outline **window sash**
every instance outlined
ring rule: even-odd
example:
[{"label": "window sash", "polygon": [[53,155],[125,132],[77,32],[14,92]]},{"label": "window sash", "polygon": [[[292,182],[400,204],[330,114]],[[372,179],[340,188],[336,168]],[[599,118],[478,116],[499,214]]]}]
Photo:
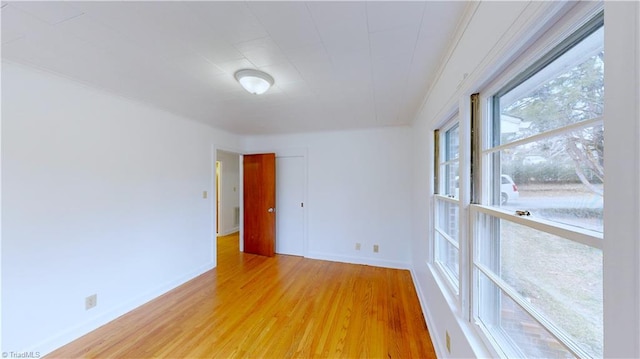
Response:
[{"label": "window sash", "polygon": [[[459,288],[461,283],[460,270],[461,259],[460,254],[461,250],[459,241],[451,237],[449,233],[439,226],[440,216],[445,216],[448,214],[439,212],[439,203],[448,203],[455,206],[460,206],[460,201],[452,196],[456,188],[450,188],[452,184],[449,171],[449,167],[454,166],[460,170],[460,151],[459,134],[458,132],[455,139],[451,138],[457,128],[459,132],[459,124],[457,115],[453,115],[441,129],[434,130],[434,169],[433,230],[434,245],[433,246],[433,260],[435,267],[444,279],[453,294],[459,295]],[[440,258],[441,245],[450,246],[458,252],[454,263],[447,258]],[[453,157],[451,153],[451,141],[457,141],[458,145],[457,156]],[[454,225],[459,232],[461,227],[460,216],[460,208]],[[453,273],[451,264],[458,268],[458,273]]]},{"label": "window sash", "polygon": [[[474,271],[478,271],[486,277],[500,290],[513,301],[543,327],[570,352],[578,358],[587,358],[591,357],[588,353],[581,349],[570,337],[565,331],[555,325],[539,312],[530,304],[525,300],[503,280],[494,274],[490,269],[479,263],[474,263]],[[481,325],[486,327],[486,324],[476,315],[476,319]],[[489,335],[493,336],[495,334],[488,329]]]},{"label": "window sash", "polygon": [[603,124],[603,117],[598,117],[591,119],[582,121],[544,132],[533,135],[528,137],[503,144],[491,147],[482,151],[482,154],[489,154],[535,142],[567,133],[586,128],[598,126]]},{"label": "window sash", "polygon": [[[471,205],[469,206],[471,262],[470,280],[472,317],[489,343],[498,351],[505,355],[518,355],[511,350],[518,346],[503,346],[505,342],[510,342],[509,336],[498,328],[488,328],[479,316],[481,312],[480,304],[485,300],[496,304],[482,307],[484,311],[488,310],[489,317],[500,314],[500,294],[480,293],[480,274],[485,277],[543,327],[570,352],[577,357],[591,357],[588,353],[580,346],[562,329],[553,324],[549,319],[554,319],[541,313],[508,284],[488,267],[477,261],[475,248],[479,235],[494,236],[496,231],[490,222],[485,232],[478,233],[478,218],[480,213],[556,236],[601,250],[603,249],[603,233],[533,217],[521,217],[510,211],[483,204],[498,203],[501,183],[500,151],[512,148],[574,131],[603,124],[603,117],[599,117],[588,119],[505,143],[500,143],[500,116],[499,99],[553,62],[574,46],[603,26],[602,12],[588,22],[528,68],[508,82],[488,99],[477,94],[471,95]],[[482,113],[479,108],[482,101],[489,105],[489,111]],[[499,252],[500,244],[489,250]],[[485,114],[489,116],[489,121],[480,119]]]},{"label": "window sash", "polygon": [[[500,338],[491,338],[490,342],[502,351],[508,352],[520,350],[516,346],[508,348],[502,348],[501,343],[510,342],[506,333],[496,333],[496,329],[503,330],[499,327],[489,328],[480,316],[480,296],[478,272],[490,280],[493,284],[527,313],[544,328],[569,351],[574,355],[580,358],[588,358],[592,356],[585,351],[561,328],[552,323],[549,319],[526,300],[502,278],[495,274],[493,270],[477,260],[477,255],[474,250],[472,268],[474,308],[473,316],[477,325],[481,326],[485,335],[492,337],[496,336]],[[509,214],[502,210],[497,210],[491,207],[475,205],[470,205],[470,211],[472,222],[472,230],[474,234],[471,240],[474,246],[478,245],[478,235],[477,222],[478,214],[486,214],[497,219],[509,221],[539,230],[536,226],[525,222],[538,222]],[[490,295],[488,302],[500,303],[499,294],[483,294]],[[492,315],[499,316],[498,309],[500,305],[496,304],[490,308],[484,308],[495,311]],[[541,231],[562,237],[560,233]],[[599,232],[594,232],[594,237],[601,236]],[[496,235],[492,231],[486,235]],[[495,247],[493,251],[499,251],[499,247]]]},{"label": "window sash", "polygon": [[472,214],[479,213],[485,214],[531,228],[532,229],[560,237],[601,250],[603,249],[603,233],[595,231],[538,218],[530,217],[518,216],[509,211],[491,206],[479,205],[472,204],[470,207]]},{"label": "window sash", "polygon": [[[441,202],[459,205],[459,201],[453,198],[447,197],[440,195],[435,195],[435,206],[436,210],[435,213],[434,230],[438,233],[455,248],[458,250],[460,250],[459,240],[457,241],[453,238],[451,236],[445,229],[441,228],[439,224],[440,216],[445,215],[446,217],[446,213],[442,213],[437,209],[439,208],[438,204]],[[459,211],[457,220],[456,227],[460,228]]]}]

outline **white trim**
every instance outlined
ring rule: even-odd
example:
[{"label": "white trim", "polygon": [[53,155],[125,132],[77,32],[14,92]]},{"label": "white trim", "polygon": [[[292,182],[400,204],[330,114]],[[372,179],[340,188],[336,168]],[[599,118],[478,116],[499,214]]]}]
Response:
[{"label": "white trim", "polygon": [[213,269],[215,263],[211,262],[203,266],[174,280],[169,281],[155,289],[147,292],[132,299],[123,305],[110,309],[103,313],[85,322],[71,328],[61,333],[46,339],[38,343],[31,348],[22,351],[38,352],[43,356],[75,340],[100,327],[137,308],[180,286],[193,279]]},{"label": "white trim", "polygon": [[[459,308],[461,304],[460,294],[463,284],[463,277],[461,271],[461,253],[460,242],[455,240],[444,230],[439,227],[439,217],[444,214],[440,213],[438,202],[448,203],[458,207],[458,214],[456,228],[459,233],[461,227],[460,216],[461,208],[460,201],[456,198],[439,194],[434,194],[432,202],[433,208],[433,214],[429,217],[432,220],[433,238],[431,246],[433,254],[432,260],[433,266],[439,277],[445,279],[446,286],[451,294],[455,297]],[[461,141],[460,143],[462,125],[460,121],[460,112],[456,107],[446,118],[439,129],[438,147],[439,159],[434,157],[439,169],[451,165],[458,164],[458,179],[460,176]],[[455,265],[456,264],[458,268],[458,273],[453,273],[448,267],[446,262],[438,258],[438,246],[437,234],[441,235],[447,242],[457,250],[458,254]],[[443,161],[447,152],[445,139],[453,128],[458,128],[458,153],[456,158],[447,161]],[[439,182],[440,193],[446,187],[444,180],[444,171],[439,170]],[[435,142],[432,146],[435,153]]]},{"label": "white trim", "polygon": [[[496,152],[579,129],[603,123],[603,118],[592,119],[545,132],[495,147],[488,140],[491,133],[490,120],[493,116],[491,98],[516,76],[540,59],[540,54],[546,54],[572,34],[598,12],[600,4],[586,4],[578,3],[570,12],[568,8],[557,8],[558,13],[564,13],[563,19],[557,24],[550,22],[541,22],[551,30],[546,32],[545,37],[535,38],[523,35],[534,43],[520,54],[511,63],[507,63],[502,74],[496,75],[487,86],[481,86],[480,107],[481,120],[480,137],[481,141],[479,145],[481,152],[479,168],[482,186],[479,190],[481,203],[487,203],[491,173],[489,155]],[[535,218],[518,216],[505,210],[487,206],[471,204],[469,208],[469,226],[474,229],[476,221],[476,213],[482,213],[548,233],[596,248],[603,249],[603,237],[602,233]],[[523,301],[507,286],[501,286],[496,279],[482,270],[482,266],[475,262],[475,258],[470,258],[472,265],[483,273],[514,301],[545,328],[575,355],[588,356],[581,348],[528,304]],[[473,300],[471,305],[473,318],[478,318],[478,275],[472,268],[471,284]],[[479,328],[484,331],[483,339],[494,345],[493,333],[482,324],[478,323]],[[501,348],[499,344],[495,349],[506,351],[510,348]]]},{"label": "white trim", "polygon": [[[418,298],[422,311],[425,322],[427,328],[434,328],[434,320],[426,300],[423,295],[424,291],[423,290],[413,267],[409,269],[411,275]],[[436,353],[436,358],[442,358],[446,357],[445,353],[447,353],[446,347],[440,337],[439,332],[435,331],[429,330],[429,335],[432,341],[433,346]]]},{"label": "white trim", "polygon": [[[459,83],[458,88],[448,93],[436,103],[434,99],[443,71],[450,65],[448,61],[453,56],[458,43],[463,36],[481,3],[469,5],[465,20],[461,23],[447,55],[443,60],[419,113],[427,128],[433,129],[441,126],[444,115],[450,113],[450,108],[454,107],[459,109],[462,121],[468,121],[468,95],[483,89],[493,81],[497,81],[510,72],[516,74],[529,65],[525,61],[536,61],[541,53],[545,53],[553,47],[552,42],[561,42],[564,38],[564,34],[572,33],[580,19],[591,17],[601,5],[595,2],[531,2],[526,5],[507,30],[497,41],[475,68],[469,69],[468,76]],[[434,318],[428,310],[426,298],[443,296],[451,308],[451,317],[464,329],[473,328],[473,333],[465,337],[473,351],[481,347],[487,348],[483,353],[476,352],[478,357],[496,357],[501,355],[486,336],[482,334],[482,327],[472,319],[468,322],[463,322],[461,313],[454,309],[455,298],[445,288],[446,279],[439,275],[433,262],[433,229],[435,225],[431,223],[425,233],[429,243],[429,271],[440,290],[429,288],[433,293],[426,293],[421,290],[420,285],[432,285],[416,280],[415,276],[419,273],[424,277],[421,264],[414,262],[421,270],[413,274],[418,294],[429,324],[435,319],[448,321],[448,316],[441,319],[439,315]],[[465,232],[461,231],[461,247],[463,233],[473,233],[469,225],[472,218],[467,200],[469,184],[465,176],[468,176],[468,168],[464,167],[468,161],[469,151],[462,148],[469,135],[466,127],[461,125],[461,134],[460,201],[463,205],[460,214],[460,222],[467,218]],[[438,322],[438,327],[430,325],[430,329],[434,328],[438,331],[431,334],[439,357],[449,356],[443,346],[443,342],[439,334],[444,335],[444,329],[450,326],[451,322]],[[473,288],[474,282],[471,274],[473,270],[471,263],[461,279],[468,277],[468,287],[473,290],[469,297],[478,291]],[[428,200],[428,207],[431,214],[435,212],[435,201]],[[481,98],[481,110],[486,111],[485,98]],[[433,221],[434,216],[430,215],[425,219],[428,224]],[[473,242],[469,236],[467,245],[472,249]],[[462,258],[470,263],[472,252],[467,257]],[[473,308],[473,301],[469,301],[469,308]],[[430,154],[429,161],[433,160],[434,156]],[[424,220],[415,217],[415,221]],[[439,311],[447,309],[438,307]],[[428,149],[433,151],[433,145]]]},{"label": "white trim", "polygon": [[[493,349],[494,353],[493,357],[498,357],[502,359],[510,358],[506,351],[503,345],[500,345],[500,341],[496,339],[495,334],[481,319],[476,317],[474,320],[474,324],[478,329],[481,333],[481,338],[484,344],[489,348]],[[511,347],[507,349],[513,350],[514,348],[520,350],[516,347]],[[524,355],[514,356],[520,358],[524,358]],[[505,336],[505,341],[507,338]]]},{"label": "white trim", "polygon": [[359,264],[385,268],[400,269],[407,270],[411,268],[409,262],[378,259],[367,257],[357,257],[330,253],[311,251],[305,258],[320,260],[353,264]]},{"label": "white trim", "polygon": [[[308,192],[309,184],[309,154],[308,147],[289,147],[285,148],[274,148],[244,152],[245,155],[267,153],[275,153],[276,158],[291,157],[303,157],[304,167],[303,202],[304,200],[303,221],[303,256],[308,258],[309,238],[308,232],[309,224],[308,226],[309,200]],[[241,212],[241,235],[242,237],[243,218]],[[240,167],[241,171],[240,177],[242,182],[243,175],[242,172],[242,162]]]},{"label": "white trim", "polygon": [[435,226],[435,229],[437,233],[441,235],[444,239],[457,249],[459,250],[460,249],[458,244],[454,242],[456,241],[444,231],[437,226]]},{"label": "white trim", "polygon": [[[452,271],[448,269],[445,263],[441,261],[436,260],[432,265],[434,271],[438,273],[436,275],[440,278],[444,278],[445,285],[451,294],[456,298],[456,302],[460,303],[458,299],[459,295],[459,287],[460,281],[451,275]],[[455,287],[457,283],[458,287]]]},{"label": "white trim", "polygon": [[239,233],[240,231],[239,240],[239,251],[244,253],[244,165],[243,167],[244,160],[244,156],[245,155],[241,154],[238,159],[239,163],[239,191],[240,201],[239,205],[240,209],[239,218]]},{"label": "white trim", "polygon": [[472,213],[482,213],[505,220],[537,230],[557,236],[598,249],[603,249],[603,234],[598,232],[582,228],[567,225],[547,220],[536,218],[520,216],[514,214],[506,210],[482,205],[471,204],[470,207]]},{"label": "white trim", "polygon": [[[432,118],[435,119],[442,118],[447,109],[457,104],[458,100],[466,94],[476,92],[498,76],[502,76],[507,68],[526,50],[560,19],[565,17],[575,4],[570,2],[557,2],[553,1],[539,2],[534,1],[528,4],[522,11],[515,22],[510,26],[508,32],[503,35],[478,66],[468,72],[468,76],[461,80],[457,90],[447,99]],[[482,2],[477,2],[470,15],[464,18],[463,26],[469,24]],[[466,26],[454,42],[455,44],[451,51],[452,54],[460,39],[467,30]],[[439,72],[432,84],[433,89],[437,84],[440,77]],[[448,65],[450,55],[442,65],[442,72]],[[429,91],[425,99],[424,104],[428,102],[433,92]],[[423,104],[419,113],[422,114],[425,108]],[[580,6],[594,6],[581,4]]]},{"label": "white trim", "polygon": [[457,124],[459,128],[459,124],[460,122],[459,119],[459,113],[457,108],[451,111],[451,115],[447,117],[444,121],[444,125],[440,126],[440,128],[439,128],[441,136],[444,136],[446,132],[452,130]]},{"label": "white trim", "polygon": [[578,358],[586,358],[590,356],[584,351],[571,339],[569,335],[555,325],[539,312],[531,305],[521,298],[521,296],[514,290],[501,278],[496,275],[487,267],[479,263],[475,263],[474,266],[501,290],[505,294],[533,318],[540,325],[545,329],[569,351]]},{"label": "white trim", "polygon": [[217,244],[216,225],[218,218],[216,202],[218,201],[215,180],[216,182],[216,171],[215,164],[217,160],[217,151],[219,150],[225,152],[237,154],[239,158],[239,173],[238,194],[240,199],[239,204],[239,225],[238,229],[239,233],[239,251],[244,252],[244,230],[243,226],[244,220],[244,210],[243,167],[243,158],[244,152],[238,149],[213,144],[212,147],[213,160],[212,161],[213,167],[212,171],[213,175],[211,182],[212,189],[209,192],[215,194],[209,198],[213,198],[211,206],[213,208],[212,215],[212,247],[214,266],[217,266]]},{"label": "white trim", "polygon": [[439,194],[434,194],[434,198],[436,201],[439,200],[450,203],[459,205],[459,203],[460,203],[458,199],[454,197],[450,197]]},{"label": "white trim", "polygon": [[594,127],[598,125],[602,125],[604,122],[602,117],[596,117],[598,118],[589,119],[551,130],[540,133],[521,139],[516,140],[511,142],[483,150],[482,153],[484,155],[515,147],[534,142],[547,138],[552,137],[571,132],[573,131],[590,127]]},{"label": "white trim", "polygon": [[219,232],[217,236],[219,237],[224,236],[230,235],[236,233],[237,231],[238,233],[240,229],[239,226],[237,227],[235,227],[223,232]]},{"label": "white trim", "polygon": [[[455,319],[455,324],[459,327],[474,353],[477,358],[491,358],[499,356],[498,351],[487,342],[478,325],[465,319],[460,314],[460,303],[457,297],[445,289],[447,287],[446,280],[441,277],[433,264],[426,262],[426,266],[427,272],[433,279],[441,294]],[[432,313],[429,310],[428,301],[424,296],[424,292],[420,286],[413,268],[409,271],[411,271],[414,283],[417,283],[416,288],[418,295],[427,323],[437,356],[445,358],[450,356],[439,332],[432,330],[435,327]]]},{"label": "white trim", "polygon": [[[548,5],[554,9],[543,9],[542,12],[550,11],[550,14],[544,15],[547,19],[558,17],[557,23],[549,22],[549,28],[547,32],[543,34],[541,33],[537,39],[532,39],[530,46],[526,47],[519,56],[515,57],[502,71],[497,71],[484,86],[478,86],[477,89],[481,90],[481,102],[485,101],[496,93],[510,81],[531,66],[540,59],[541,54],[546,54],[572,34],[602,10],[603,3],[598,1],[582,1],[572,4],[567,2],[563,5],[559,2],[548,2]],[[551,3],[556,3],[553,7]]]},{"label": "white trim", "polygon": [[[421,104],[416,116],[419,116],[422,112],[437,84],[441,78],[461,40],[467,30],[467,28],[474,16],[480,4],[480,1],[472,1],[467,4],[463,15],[457,23],[455,33],[445,54],[442,58],[439,59],[439,66],[433,79],[430,84],[425,97]],[[444,112],[441,110],[436,118],[449,117],[453,116],[441,116],[440,113]]]},{"label": "white trim", "polygon": [[457,157],[455,158],[447,161],[439,162],[440,166],[444,166],[452,164],[459,163],[459,157]]},{"label": "white trim", "polygon": [[640,105],[638,101],[640,97],[640,2],[605,1],[605,111],[606,143],[605,158],[606,172],[604,216],[604,299],[604,358],[640,358],[640,283]]},{"label": "white trim", "polygon": [[210,206],[211,219],[210,222],[210,231],[211,245],[210,252],[212,256],[213,267],[217,267],[217,232],[216,228],[218,219],[218,210],[217,206],[218,196],[216,184],[217,173],[216,172],[217,154],[216,145],[212,143],[211,148],[211,173],[209,193],[214,195],[210,195],[209,198],[211,198],[209,206]]}]

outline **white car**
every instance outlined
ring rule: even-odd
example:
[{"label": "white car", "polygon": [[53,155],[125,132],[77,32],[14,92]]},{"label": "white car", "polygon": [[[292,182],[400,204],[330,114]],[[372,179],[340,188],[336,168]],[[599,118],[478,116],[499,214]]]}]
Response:
[{"label": "white car", "polygon": [[[515,200],[519,199],[519,194],[517,186],[509,175],[501,174],[501,197],[500,204],[502,205],[506,204],[509,200]],[[456,175],[455,181],[454,198],[459,198],[459,186],[458,178]]]},{"label": "white car", "polygon": [[517,186],[509,175],[501,174],[501,206],[512,200],[517,200],[519,197],[518,187]]}]

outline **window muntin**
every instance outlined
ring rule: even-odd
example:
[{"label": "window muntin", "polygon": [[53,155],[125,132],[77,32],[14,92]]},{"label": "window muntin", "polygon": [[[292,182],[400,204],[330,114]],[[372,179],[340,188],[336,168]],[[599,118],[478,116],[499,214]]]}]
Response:
[{"label": "window muntin", "polygon": [[[501,205],[511,210],[524,209],[534,213],[539,217],[602,232],[603,226],[604,136],[602,117],[604,105],[604,72],[603,27],[599,27],[569,49],[552,56],[553,60],[519,83],[508,85],[506,90],[501,91],[493,98],[493,139],[484,153],[494,153],[492,157],[494,172],[499,171],[513,178],[518,191],[506,191],[504,184],[499,191],[494,184],[491,197],[493,205]],[[508,195],[512,195],[518,200],[509,202]]]},{"label": "window muntin", "polygon": [[548,137],[517,146],[505,148],[497,152],[501,166],[501,175],[500,200],[498,205],[513,212],[517,210],[528,210],[532,216],[603,233],[603,185],[604,163],[602,158],[604,130],[602,122],[595,125],[571,131],[555,136]]},{"label": "window muntin", "polygon": [[445,234],[456,247],[458,246],[459,218],[459,204],[454,202],[443,200],[445,201],[439,200],[437,203],[437,210],[439,214],[437,219],[436,228],[439,232]]},{"label": "window muntin", "polygon": [[604,54],[603,47],[604,31],[601,27],[564,53],[558,54],[557,58],[533,74],[527,79],[498,93],[497,97],[499,101],[496,109],[500,120],[496,125],[500,131],[493,145],[501,145],[583,121],[601,117],[603,113],[604,103]]},{"label": "window muntin", "polygon": [[495,302],[500,303],[500,310],[497,311],[482,305],[478,312],[478,318],[487,330],[492,338],[509,357],[518,358],[574,358],[575,356],[562,345],[552,334],[509,296],[504,293],[498,286],[483,273],[478,271],[476,274],[478,278],[478,290],[481,298],[493,298]]},{"label": "window muntin", "polygon": [[[478,214],[477,221],[479,228],[493,226],[498,228],[499,236],[486,236],[479,239],[476,245],[475,261],[500,279],[541,314],[589,352],[595,355],[602,352],[603,309],[602,304],[602,250],[485,214]],[[487,298],[480,297],[481,306],[490,306],[494,303],[486,303]]]},{"label": "window muntin", "polygon": [[442,155],[440,167],[442,181],[440,185],[441,190],[441,194],[454,198],[458,198],[459,192],[459,126],[456,122],[451,128],[444,132],[443,138],[441,139],[442,147],[441,153]]},{"label": "window muntin", "polygon": [[[470,205],[474,251],[473,262],[473,315],[485,333],[509,356],[559,357],[580,356],[602,356],[602,198],[594,204],[578,198],[563,198],[562,208],[551,206],[554,199],[573,195],[575,189],[563,187],[567,182],[579,187],[582,194],[592,190],[591,198],[602,197],[604,136],[602,113],[604,89],[603,66],[603,21],[601,15],[588,23],[526,71],[514,79],[487,101],[492,115],[489,121],[485,121],[483,144],[474,148],[481,153],[480,165],[471,169],[478,183],[480,203],[487,205]],[[554,193],[526,202],[534,191],[531,185],[542,179],[530,175],[550,163],[553,168],[546,170],[557,178],[546,184],[553,187]],[[518,187],[518,196],[505,202],[501,195],[504,186]],[[557,173],[573,163],[571,179],[560,180]],[[580,295],[585,287],[591,290],[587,304]],[[515,242],[529,240],[529,247],[514,247]],[[504,323],[518,323],[519,317],[530,318],[516,327]],[[516,165],[531,167],[522,173],[516,172]],[[525,218],[516,216],[516,209],[529,216]],[[556,353],[546,352],[549,348],[559,349]],[[581,275],[581,269],[587,269],[589,275]],[[562,261],[570,256],[574,262]],[[582,325],[591,326],[584,332]],[[472,134],[479,128],[472,126]]]},{"label": "window muntin", "polygon": [[453,244],[451,240],[444,236],[440,232],[436,232],[437,248],[437,252],[436,254],[438,262],[443,265],[443,269],[449,279],[456,287],[459,280],[459,260],[458,262],[459,254],[459,248]]}]

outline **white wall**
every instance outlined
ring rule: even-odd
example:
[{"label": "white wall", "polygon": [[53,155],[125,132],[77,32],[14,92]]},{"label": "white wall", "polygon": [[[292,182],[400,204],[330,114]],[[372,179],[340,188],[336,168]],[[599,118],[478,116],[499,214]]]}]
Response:
[{"label": "white wall", "polygon": [[[316,258],[397,267],[410,267],[439,357],[471,357],[488,355],[456,301],[444,294],[427,264],[430,234],[432,167],[432,129],[461,99],[478,90],[526,48],[560,9],[556,3],[522,2],[474,3],[444,64],[419,117],[412,128],[393,128],[340,132],[237,138],[198,123],[53,76],[12,64],[2,63],[2,351],[47,351],[61,345],[215,265],[213,211],[215,195],[202,200],[202,190],[213,191],[212,143],[225,148],[242,148],[250,152],[282,152],[303,148],[307,156],[307,256]],[[640,125],[638,101],[640,7],[639,3],[606,3],[606,135],[621,140],[607,142],[607,196],[605,200],[605,357],[640,357],[640,216]],[[98,308],[84,311],[84,296],[98,293]],[[452,346],[450,355],[444,348],[444,330],[450,333]],[[380,244],[380,254],[371,253],[372,244]],[[354,250],[356,240],[362,242],[362,251]]]},{"label": "white wall", "polygon": [[218,231],[219,235],[225,235],[233,233],[239,230],[239,223],[235,223],[235,208],[240,207],[240,183],[239,156],[238,154],[217,150],[217,161],[221,162],[221,169],[220,203],[219,224]]},{"label": "white wall", "polygon": [[[458,106],[460,97],[467,97],[477,90],[478,83],[487,82],[486,68],[496,69],[503,67],[508,59],[518,53],[517,49],[509,45],[509,38],[515,36],[522,25],[518,20],[524,14],[537,14],[541,12],[525,2],[488,2],[471,4],[460,25],[448,54],[443,60],[439,74],[412,129],[413,175],[412,217],[413,233],[411,245],[412,261],[412,274],[417,291],[438,356],[463,358],[492,356],[465,317],[461,302],[445,290],[445,286],[433,272],[428,263],[430,256],[432,233],[433,154],[433,130],[444,122]],[[451,353],[445,349],[445,335],[447,331],[451,339]],[[463,109],[460,121],[464,121]],[[461,218],[465,218],[465,214],[461,212]]]},{"label": "white wall", "polygon": [[[50,351],[215,266],[214,256],[213,195],[203,200],[202,191],[213,191],[213,143],[237,147],[237,138],[204,125],[45,73],[17,65],[2,63],[2,351]],[[98,294],[98,306],[88,311],[84,308],[85,296]]]},{"label": "white wall", "polygon": [[[404,127],[381,129],[272,136],[257,136],[245,138],[245,149],[249,152],[267,152],[284,153],[293,148],[303,148],[308,153],[307,162],[307,202],[305,208],[307,212],[308,230],[307,256],[313,258],[394,267],[408,268],[410,258],[409,245],[411,225],[410,198],[411,194],[410,165],[410,131]],[[373,253],[373,244],[379,244],[380,253]],[[356,241],[361,243],[361,251],[355,251]]]},{"label": "white wall", "polygon": [[[412,214],[413,232],[412,243],[412,273],[434,343],[439,357],[482,357],[492,355],[482,343],[473,325],[463,313],[461,303],[447,293],[428,265],[431,235],[430,231],[433,172],[433,131],[451,110],[466,102],[470,94],[480,91],[494,77],[504,72],[512,61],[519,56],[557,20],[568,8],[559,2],[482,2],[475,5],[468,14],[449,54],[444,60],[440,75],[431,90],[420,115],[413,126],[413,173]],[[605,2],[605,35],[606,73],[605,125],[607,129],[607,179],[605,203],[604,266],[605,357],[640,358],[640,245],[637,240],[640,236],[640,119],[638,114],[640,49],[638,34],[640,29],[640,5],[636,2]],[[451,354],[445,348],[445,331],[449,332],[451,339]],[[467,120],[466,108],[462,107],[461,121]],[[538,54],[544,53],[544,49],[538,49]],[[587,7],[596,3],[579,5]]]},{"label": "white wall", "polygon": [[604,338],[605,358],[640,358],[640,100],[640,2],[605,2],[605,112],[604,117],[606,133],[605,169],[606,173],[605,188],[604,219],[605,238],[603,251],[604,273]]}]

